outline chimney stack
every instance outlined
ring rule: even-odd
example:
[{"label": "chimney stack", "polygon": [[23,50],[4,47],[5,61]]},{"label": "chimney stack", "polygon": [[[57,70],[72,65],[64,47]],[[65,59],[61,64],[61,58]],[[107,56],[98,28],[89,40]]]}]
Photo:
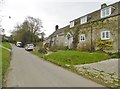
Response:
[{"label": "chimney stack", "polygon": [[59,28],[59,26],[57,24],[55,27],[56,32]]},{"label": "chimney stack", "polygon": [[105,8],[107,5],[108,4],[105,3],[101,4],[101,9]]}]

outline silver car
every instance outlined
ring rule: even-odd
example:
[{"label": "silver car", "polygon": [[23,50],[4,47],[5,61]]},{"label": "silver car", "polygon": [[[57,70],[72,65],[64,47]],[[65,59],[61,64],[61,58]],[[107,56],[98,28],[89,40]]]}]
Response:
[{"label": "silver car", "polygon": [[32,44],[28,44],[25,46],[25,50],[30,51],[32,51],[34,49],[34,45]]}]

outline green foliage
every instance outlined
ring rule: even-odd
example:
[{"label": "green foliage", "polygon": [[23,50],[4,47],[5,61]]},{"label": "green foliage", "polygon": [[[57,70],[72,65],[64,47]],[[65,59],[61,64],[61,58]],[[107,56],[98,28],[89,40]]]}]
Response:
[{"label": "green foliage", "polygon": [[32,51],[31,53],[38,56],[38,57],[43,58],[44,58],[45,55],[36,51]]},{"label": "green foliage", "polygon": [[38,42],[36,45],[39,49],[43,47],[43,42]]},{"label": "green foliage", "polygon": [[61,46],[63,45],[59,46],[55,45],[51,47],[50,50],[50,51],[55,52],[57,52],[59,50],[67,50],[69,48],[66,46]]},{"label": "green foliage", "polygon": [[10,43],[14,43],[13,36],[11,35],[8,40]]},{"label": "green foliage", "polygon": [[113,46],[113,41],[109,40],[101,40],[97,42],[96,41],[96,45],[99,49],[99,50],[103,51],[106,50],[110,50]]},{"label": "green foliage", "polygon": [[[10,59],[11,53],[7,50],[3,48],[0,48],[1,59],[0,62],[0,67],[2,67],[2,74],[0,74],[0,78],[4,78],[6,72],[8,68],[10,63]],[[7,42],[2,42],[2,46],[7,47],[5,48],[11,49],[11,45]],[[2,62],[2,63],[1,64],[1,62]],[[1,81],[1,80],[0,79],[0,81]]]},{"label": "green foliage", "polygon": [[72,51],[61,51],[53,53],[52,53],[46,56],[47,60],[48,60],[58,63],[62,65],[65,64],[63,65],[67,64],[71,65],[84,64],[96,62],[108,59],[109,58],[110,58],[107,54],[99,52],[96,52],[92,53],[86,52]]},{"label": "green foliage", "polygon": [[79,35],[80,25],[78,25],[72,29],[72,33],[73,39],[72,49],[75,50],[77,49],[77,46],[79,42]]},{"label": "green foliage", "polygon": [[89,41],[87,42],[88,41],[81,43],[81,47],[80,45],[77,49],[79,51],[86,51],[90,52],[93,51],[91,52],[95,51],[95,48],[94,41],[91,48],[91,43]]},{"label": "green foliage", "polygon": [[39,33],[41,33],[40,30],[41,26],[42,28],[42,24],[40,19],[31,17],[27,17],[25,21],[21,24],[16,26],[14,31],[12,32],[12,36],[13,36],[15,41],[20,41],[24,43],[24,44],[31,43],[36,43],[40,41],[40,40],[38,36],[42,35],[40,36],[42,36],[42,39],[44,35],[42,31],[42,34]]},{"label": "green foliage", "polygon": [[58,46],[55,45],[51,47],[50,50],[50,51],[55,52],[59,51],[58,50]]},{"label": "green foliage", "polygon": [[45,49],[49,48],[49,43],[45,43],[44,46]]},{"label": "green foliage", "polygon": [[36,42],[38,43],[33,43],[35,46],[35,51],[39,51],[38,50],[43,48],[43,42]]},{"label": "green foliage", "polygon": [[9,66],[10,62],[10,55],[11,55],[9,51],[5,49],[2,48],[2,76],[3,78]]},{"label": "green foliage", "polygon": [[47,50],[44,48],[40,48],[38,51],[38,52],[43,54],[47,54]]},{"label": "green foliage", "polygon": [[2,42],[2,46],[7,47],[5,48],[11,49],[11,47],[10,43],[6,42]]},{"label": "green foliage", "polygon": [[112,58],[120,58],[120,52],[116,52],[114,53],[108,52],[108,55]]}]

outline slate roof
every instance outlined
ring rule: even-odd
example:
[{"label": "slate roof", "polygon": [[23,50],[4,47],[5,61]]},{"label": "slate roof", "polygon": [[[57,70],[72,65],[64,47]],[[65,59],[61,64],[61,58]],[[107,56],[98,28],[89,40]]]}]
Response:
[{"label": "slate roof", "polygon": [[52,37],[53,37],[57,35],[58,34],[63,33],[67,28],[68,30],[70,25],[68,25],[55,31],[47,38]]}]

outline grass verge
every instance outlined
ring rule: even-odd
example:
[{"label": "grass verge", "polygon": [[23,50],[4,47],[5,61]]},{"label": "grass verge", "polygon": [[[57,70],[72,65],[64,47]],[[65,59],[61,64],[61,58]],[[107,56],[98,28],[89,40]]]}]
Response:
[{"label": "grass verge", "polygon": [[87,52],[71,51],[61,51],[52,53],[48,55],[45,55],[35,51],[32,51],[32,55],[33,54],[45,59],[54,63],[61,66],[68,66],[66,65],[70,66],[69,65],[71,66],[81,64],[87,64],[101,61],[109,59],[110,57],[108,54],[100,52],[95,52],[91,53]]},{"label": "grass verge", "polygon": [[2,48],[2,79],[3,79],[8,68],[10,63],[10,58],[11,54],[10,51],[7,50]]},{"label": "grass verge", "polygon": [[4,45],[5,48],[2,48],[0,46],[0,56],[1,54],[0,63],[0,81],[3,82],[4,85],[4,81],[5,75],[6,73],[10,63],[11,53],[9,50],[5,49],[6,48],[10,49],[11,49],[11,45],[7,42],[3,42],[1,43],[3,47]]},{"label": "grass verge", "polygon": [[95,52],[91,53],[87,52],[71,51],[61,51],[59,52],[55,52],[48,55],[44,57],[44,58],[56,63],[58,63],[62,65],[69,64],[67,65],[72,65],[85,64],[97,62],[111,58],[109,57],[110,56],[104,53],[99,52]]},{"label": "grass verge", "polygon": [[2,42],[2,46],[7,47],[5,48],[11,49],[11,45],[7,42]]},{"label": "grass verge", "polygon": [[[0,83],[2,86],[2,48],[0,46]],[[1,87],[1,86],[0,85],[0,87]]]},{"label": "grass verge", "polygon": [[35,51],[32,51],[31,53],[38,56],[39,57],[44,58],[45,55]]}]

